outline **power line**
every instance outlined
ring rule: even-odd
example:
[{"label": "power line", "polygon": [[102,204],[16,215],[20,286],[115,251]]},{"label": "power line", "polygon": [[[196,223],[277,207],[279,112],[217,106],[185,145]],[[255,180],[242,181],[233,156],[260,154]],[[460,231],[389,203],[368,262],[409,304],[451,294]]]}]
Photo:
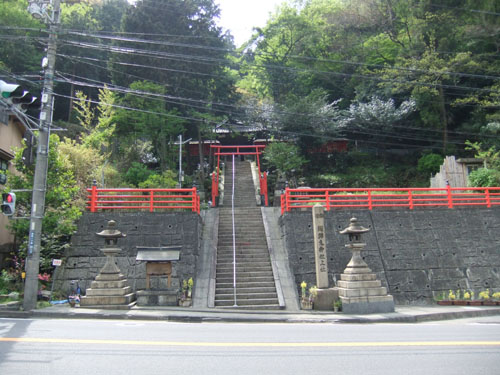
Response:
[{"label": "power line", "polygon": [[[218,109],[214,109],[213,106],[220,106],[244,110],[255,110],[257,107],[242,106],[238,105],[213,102],[197,99],[179,97],[165,94],[160,94],[141,91],[113,85],[107,89],[121,93],[130,94],[156,100],[161,100],[180,105],[206,110],[208,107],[191,104],[183,103],[188,102],[206,105],[210,105],[210,107],[213,111],[233,115],[239,115],[240,113],[227,110]],[[330,116],[323,116],[312,114],[308,114],[286,111],[279,111],[273,109],[272,113],[286,115],[305,116],[306,118],[317,119],[328,119]],[[95,80],[89,80],[94,82],[94,84],[90,84],[83,82],[74,81],[66,78],[60,74],[61,77],[63,77],[65,82],[72,83],[77,85],[102,89],[106,83]],[[442,133],[442,130],[419,128],[404,126],[391,125],[391,128],[420,131],[425,132],[437,132]],[[460,136],[464,135],[477,136],[477,134],[464,132],[458,132],[446,132],[451,136],[455,135]],[[498,136],[490,135],[484,135],[485,137],[498,139]],[[85,79],[87,78],[79,77]]]},{"label": "power line", "polygon": [[[324,63],[330,63],[346,65],[361,66],[383,69],[392,69],[405,72],[431,74],[448,75],[460,77],[477,78],[499,80],[499,76],[448,71],[438,71],[410,68],[395,66],[388,66],[384,65],[349,61],[343,60],[337,60],[295,55],[287,55],[286,57],[290,59],[321,62]],[[191,44],[160,41],[154,41],[135,38],[125,38],[113,37],[100,34],[95,34],[83,31],[68,31],[68,34],[95,38],[100,39],[105,39],[135,43],[143,43],[167,46],[171,46],[209,50],[234,54],[235,51],[230,49]],[[271,56],[271,54],[262,52],[252,54],[256,56]],[[70,44],[83,43],[69,40],[65,41]],[[97,45],[92,46],[87,46],[87,48],[93,48]],[[144,52],[149,50],[137,50]],[[314,70],[309,69],[308,71],[314,72]],[[107,52],[116,52],[116,48],[114,51]],[[243,54],[239,56],[245,56]],[[188,55],[192,57],[193,55]]]},{"label": "power line", "polygon": [[[300,68],[277,65],[263,64],[257,64],[253,67],[267,68],[295,72],[303,72],[337,76],[349,78],[354,78],[367,79],[382,82],[405,84],[427,87],[453,89],[469,91],[488,92],[495,92],[498,90],[447,84],[442,84],[427,82],[420,82],[392,79],[386,79],[374,76],[352,73],[345,73],[330,71],[323,71],[312,69]],[[221,62],[226,63],[226,60],[192,55],[164,53],[160,52],[128,48],[104,48],[99,44],[71,42],[68,44],[77,45],[84,48],[96,49],[108,52],[130,55],[140,55],[146,57],[179,61],[184,62],[197,63],[207,65],[213,65],[214,62]]]},{"label": "power line", "polygon": [[453,7],[444,5],[434,4],[429,4],[431,7],[448,9],[459,10],[465,11],[473,13],[486,14],[491,15],[500,16],[500,13],[496,12],[479,10],[475,9],[464,8],[460,7]]}]

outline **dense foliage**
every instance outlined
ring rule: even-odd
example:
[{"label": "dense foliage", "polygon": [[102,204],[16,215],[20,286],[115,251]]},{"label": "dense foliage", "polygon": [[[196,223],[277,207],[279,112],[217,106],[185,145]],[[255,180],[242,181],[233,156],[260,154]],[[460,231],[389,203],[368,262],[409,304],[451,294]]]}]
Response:
[{"label": "dense foliage", "polygon": [[[427,186],[429,175],[436,172],[445,155],[478,156],[485,160],[484,168],[472,173],[471,185],[499,185],[500,115],[500,1],[488,0],[285,0],[262,28],[257,28],[244,46],[235,48],[230,34],[217,25],[219,10],[215,0],[139,0],[132,4],[124,0],[93,0],[63,3],[55,79],[55,118],[57,126],[67,129],[64,140],[52,140],[58,145],[51,149],[52,167],[58,165],[51,180],[67,187],[57,202],[49,195],[45,230],[61,237],[69,234],[84,196],[84,189],[94,181],[103,186],[171,186],[177,181],[178,135],[202,142],[215,137],[214,129],[260,129],[261,133],[248,132],[249,137],[265,137],[280,141],[268,149],[264,165],[287,179],[302,180],[309,186]],[[0,80],[23,83],[36,94],[41,90],[40,63],[46,43],[46,27],[26,13],[27,0],[5,0],[0,3]],[[198,160],[185,161],[185,169],[193,175],[185,178],[185,184],[199,178],[199,187],[210,186],[206,172],[214,169],[210,158],[202,154]],[[338,142],[348,142],[349,152],[321,152],[323,145]],[[22,174],[11,186],[30,186],[30,171],[16,160]],[[13,226],[22,243],[26,229],[21,222]],[[29,201],[21,197],[20,204],[28,209]],[[63,216],[58,210],[69,210]],[[269,181],[278,180],[276,173]]]}]

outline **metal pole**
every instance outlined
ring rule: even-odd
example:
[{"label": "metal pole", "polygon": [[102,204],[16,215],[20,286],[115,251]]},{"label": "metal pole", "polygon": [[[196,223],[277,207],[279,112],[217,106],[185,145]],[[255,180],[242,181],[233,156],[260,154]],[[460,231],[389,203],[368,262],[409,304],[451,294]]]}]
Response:
[{"label": "metal pole", "polygon": [[57,35],[59,26],[60,4],[60,0],[53,0],[53,17],[50,23],[49,30],[49,38],[47,52],[47,66],[45,71],[43,92],[42,95],[42,105],[40,115],[39,131],[36,163],[33,186],[32,203],[29,232],[28,253],[26,259],[26,276],[23,307],[25,311],[32,310],[36,308],[38,285],[38,279],[41,244],[42,220],[44,216],[46,185],[48,165],[49,142],[50,130],[52,120],[53,88],[53,84],[57,43]]},{"label": "metal pole", "polygon": [[232,158],[232,217],[233,251],[233,280],[234,300],[234,304],[233,306],[237,307],[236,286],[236,251],[235,228],[235,221],[234,202],[235,180],[235,156],[233,153]]}]

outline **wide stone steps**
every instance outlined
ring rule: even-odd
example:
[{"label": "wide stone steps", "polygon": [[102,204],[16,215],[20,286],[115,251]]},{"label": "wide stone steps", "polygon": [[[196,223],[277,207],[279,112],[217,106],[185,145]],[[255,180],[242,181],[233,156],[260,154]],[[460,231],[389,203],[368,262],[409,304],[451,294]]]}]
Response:
[{"label": "wide stone steps", "polygon": [[[263,261],[259,262],[241,262],[236,264],[236,272],[249,272],[264,271],[268,271],[272,270],[270,261]],[[225,270],[233,270],[233,262],[218,262],[218,270],[224,271]]]},{"label": "wide stone steps", "polygon": [[[272,280],[266,280],[258,281],[254,280],[245,282],[241,282],[236,285],[238,289],[242,289],[251,288],[249,289],[258,288],[264,290],[268,288],[275,288],[274,279]],[[233,281],[232,279],[229,281],[223,282],[221,281],[217,283],[217,289],[232,289],[233,287]]]},{"label": "wide stone steps", "polygon": [[[269,252],[260,208],[256,206],[255,192],[249,163],[237,161],[235,167],[235,179],[234,194],[235,211],[233,215],[231,207],[231,197],[233,188],[232,173],[232,163],[226,163],[225,190],[224,206],[219,209],[219,227],[217,253],[215,302],[215,306],[219,308],[262,309],[278,309],[279,305]],[[237,307],[234,306],[234,291],[233,287],[234,277],[234,269],[233,258],[236,254],[236,293]],[[233,238],[233,217],[234,221],[235,236]],[[233,239],[236,243],[233,249]]]},{"label": "wide stone steps", "polygon": [[[264,299],[277,299],[277,295],[276,291],[272,292],[264,292],[257,290],[256,291],[243,293],[236,293],[236,297],[238,301],[244,300],[255,299],[261,300]],[[234,293],[230,292],[226,294],[217,294],[216,298],[216,302],[223,300],[234,300]]]},{"label": "wide stone steps", "polygon": [[[236,272],[237,280],[238,278],[242,280],[246,278],[250,280],[251,278],[256,277],[254,278],[263,277],[273,277],[273,275],[272,271],[268,271],[267,270],[263,271],[246,271]],[[216,276],[222,278],[220,279],[227,278],[233,278],[233,273],[232,271],[222,270],[221,271],[217,270],[216,272]]]},{"label": "wide stone steps", "polygon": [[[279,309],[278,298],[262,298],[260,299],[237,299],[237,303],[238,307],[247,309],[251,308],[260,309],[268,308],[269,309]],[[215,307],[234,307],[234,299],[230,299],[226,300],[216,300]]]},{"label": "wide stone steps", "polygon": [[[276,290],[273,284],[272,286],[264,287],[238,287],[237,285],[236,290],[237,296],[241,294],[262,293],[271,293],[276,294]],[[234,294],[234,290],[231,284],[229,287],[220,287],[216,288],[216,292],[219,294],[224,295],[229,295]]]},{"label": "wide stone steps", "polygon": [[[239,264],[244,264],[256,262],[258,263],[265,262],[269,262],[269,255],[264,253],[257,253],[251,254],[237,254],[236,257],[237,258],[236,263]],[[222,265],[226,263],[233,263],[233,253],[228,253],[226,254],[220,254],[217,258],[217,264]]]},{"label": "wide stone steps", "polygon": [[233,250],[232,243],[224,246],[225,247],[218,252],[218,256],[222,255],[226,256],[230,254],[232,256],[235,251],[237,256],[242,255],[256,255],[260,254],[269,256],[269,252],[265,246],[267,245],[256,246],[258,245],[250,245],[252,244],[242,246],[237,244],[236,246],[236,250]]},{"label": "wide stone steps", "polygon": [[[237,285],[243,285],[247,286],[250,283],[261,283],[266,282],[264,283],[274,282],[274,276],[245,276],[237,274],[237,278],[236,279]],[[223,284],[233,284],[233,274],[224,274],[218,276],[216,283],[216,287],[217,287]]]},{"label": "wide stone steps", "polygon": [[[236,234],[234,238],[236,239],[236,245],[238,245],[238,242],[253,244],[262,244],[266,243],[266,237],[261,235],[260,236],[256,234],[246,236],[238,235]],[[222,242],[226,241],[227,243],[232,245],[233,243],[233,235],[231,234],[226,234],[219,236],[219,238]]]}]

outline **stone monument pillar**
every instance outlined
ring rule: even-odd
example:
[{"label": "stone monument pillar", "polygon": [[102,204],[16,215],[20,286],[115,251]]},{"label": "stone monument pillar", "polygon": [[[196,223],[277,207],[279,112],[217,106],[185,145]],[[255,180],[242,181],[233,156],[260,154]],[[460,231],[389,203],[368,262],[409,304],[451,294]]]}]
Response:
[{"label": "stone monument pillar", "polygon": [[337,283],[339,296],[342,302],[342,310],[344,313],[357,314],[364,314],[394,312],[394,304],[393,297],[387,293],[387,289],[381,286],[381,281],[376,279],[376,274],[372,272],[361,256],[361,251],[365,248],[366,244],[361,241],[361,235],[371,230],[359,225],[356,218],[351,218],[349,227],[339,232],[349,236],[349,243],[344,245],[352,250],[353,255],[340,279]]},{"label": "stone monument pillar", "polygon": [[86,296],[82,297],[80,304],[81,307],[105,309],[128,309],[135,305],[135,295],[132,291],[130,286],[127,286],[127,280],[120,272],[119,268],[115,262],[115,256],[121,252],[120,248],[116,246],[118,238],[127,236],[115,228],[116,222],[112,220],[109,221],[106,229],[96,234],[105,239],[105,247],[100,249],[106,257],[106,262],[104,266],[91,284],[91,288],[86,289]]},{"label": "stone monument pillar", "polygon": [[329,288],[328,273],[328,267],[326,247],[326,238],[324,222],[324,208],[320,205],[315,205],[312,210],[313,220],[314,247],[315,261],[317,294],[314,300],[314,304],[313,308],[316,310],[333,310],[333,302],[337,297],[337,289]]}]

